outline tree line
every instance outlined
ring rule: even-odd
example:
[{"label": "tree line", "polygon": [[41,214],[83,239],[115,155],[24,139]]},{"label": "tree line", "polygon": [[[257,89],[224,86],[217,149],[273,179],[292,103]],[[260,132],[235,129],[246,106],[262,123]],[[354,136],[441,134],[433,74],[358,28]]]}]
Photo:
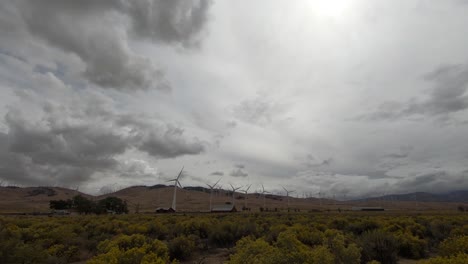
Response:
[{"label": "tree line", "polygon": [[121,214],[128,213],[128,207],[126,202],[121,199],[117,197],[107,197],[98,201],[94,201],[80,195],[75,195],[72,199],[62,200],[51,200],[49,203],[49,208],[55,210],[75,210],[81,214],[100,214],[109,213]]}]

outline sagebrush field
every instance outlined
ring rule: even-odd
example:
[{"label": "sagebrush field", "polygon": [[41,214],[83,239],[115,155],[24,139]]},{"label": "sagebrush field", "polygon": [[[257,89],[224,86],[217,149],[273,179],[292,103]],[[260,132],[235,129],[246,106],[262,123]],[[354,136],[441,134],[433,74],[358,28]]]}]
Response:
[{"label": "sagebrush field", "polygon": [[432,213],[407,215],[391,213],[352,213],[262,213],[206,214],[138,215],[41,217],[16,216],[0,218],[0,263],[162,263],[319,263],[323,264],[354,263],[397,263],[401,260],[418,260],[422,263],[468,263],[468,214],[458,213],[436,214]]}]

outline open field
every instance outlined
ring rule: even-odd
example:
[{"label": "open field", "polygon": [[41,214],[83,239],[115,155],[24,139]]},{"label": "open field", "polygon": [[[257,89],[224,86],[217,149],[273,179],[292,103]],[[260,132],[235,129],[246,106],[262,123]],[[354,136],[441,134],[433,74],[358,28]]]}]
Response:
[{"label": "open field", "polygon": [[[0,213],[16,213],[49,212],[49,200],[70,199],[74,196],[80,194],[90,199],[97,200],[110,196],[114,196],[127,201],[130,213],[143,213],[154,212],[157,207],[171,207],[173,187],[156,188],[140,186],[124,189],[110,194],[98,196],[90,196],[71,189],[55,187],[40,187],[14,188],[0,187]],[[468,203],[432,202],[402,201],[393,201],[372,199],[365,201],[337,201],[329,199],[305,198],[290,197],[290,210],[297,209],[301,211],[349,210],[356,206],[380,206],[391,211],[455,211],[460,204],[468,208]],[[265,200],[261,194],[253,193],[246,195],[236,192],[234,202],[239,211],[245,206],[251,209],[251,212],[258,212],[262,206],[271,211],[287,211],[288,206],[287,197],[278,195],[267,195]],[[201,191],[181,189],[177,190],[177,211],[182,212],[203,212],[209,210],[209,201],[210,193]],[[213,205],[220,205],[232,201],[231,191],[219,190],[213,194]]]},{"label": "open field", "polygon": [[6,216],[0,217],[0,263],[168,263],[172,261],[183,263],[355,263],[365,263],[375,259],[383,263],[444,263],[434,259],[428,262],[420,262],[425,259],[440,256],[452,259],[450,263],[467,263],[468,243],[468,214],[453,212],[440,213],[432,212],[395,212],[360,212],[284,213],[265,212],[261,213],[244,212],[225,214],[182,213],[162,215],[139,214],[104,216],[81,216],[77,215],[57,217]]}]

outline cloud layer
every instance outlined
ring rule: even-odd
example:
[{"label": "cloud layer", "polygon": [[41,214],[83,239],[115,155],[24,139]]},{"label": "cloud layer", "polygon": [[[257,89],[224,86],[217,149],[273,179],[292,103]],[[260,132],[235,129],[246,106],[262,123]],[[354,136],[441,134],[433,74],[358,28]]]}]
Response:
[{"label": "cloud layer", "polygon": [[175,177],[183,165],[188,176],[183,178],[183,186],[200,185],[222,176],[221,184],[263,186],[273,193],[284,192],[281,187],[324,197],[355,197],[415,191],[444,191],[467,189],[468,133],[468,37],[468,6],[458,1],[423,2],[414,0],[379,2],[369,0],[349,1],[339,11],[325,10],[320,1],[302,2],[251,1],[248,6],[238,1],[92,0],[7,0],[0,3],[0,180],[11,184],[80,186],[80,190],[95,193],[141,184],[153,185]]}]

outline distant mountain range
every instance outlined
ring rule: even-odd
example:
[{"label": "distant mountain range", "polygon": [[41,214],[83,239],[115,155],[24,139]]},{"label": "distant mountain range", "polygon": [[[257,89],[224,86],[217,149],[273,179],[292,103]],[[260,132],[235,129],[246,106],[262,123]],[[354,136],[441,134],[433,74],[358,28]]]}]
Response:
[{"label": "distant mountain range", "polygon": [[372,197],[364,199],[357,199],[353,201],[373,200],[386,201],[403,201],[426,202],[453,202],[468,203],[468,190],[458,190],[460,191],[447,192],[449,193],[436,194],[424,192],[418,192],[403,194],[394,194],[376,197]]}]

